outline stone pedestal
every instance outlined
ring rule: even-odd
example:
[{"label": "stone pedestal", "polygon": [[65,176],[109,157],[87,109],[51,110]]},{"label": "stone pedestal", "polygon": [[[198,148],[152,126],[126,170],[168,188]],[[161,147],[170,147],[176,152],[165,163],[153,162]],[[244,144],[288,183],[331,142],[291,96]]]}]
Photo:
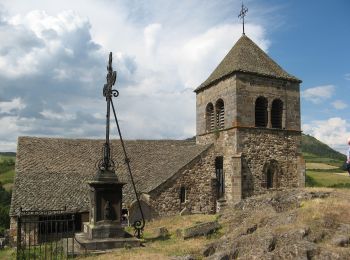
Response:
[{"label": "stone pedestal", "polygon": [[100,171],[97,174],[94,180],[89,182],[90,190],[90,209],[89,222],[84,223],[84,232],[75,234],[75,238],[78,243],[78,250],[83,251],[98,251],[116,248],[140,246],[140,240],[125,232],[121,226],[122,200],[122,188],[125,183],[120,183],[114,171]]},{"label": "stone pedestal", "polygon": [[124,237],[125,233],[123,229],[119,226],[121,225],[112,222],[108,222],[100,221],[103,223],[98,223],[98,225],[93,225],[90,223],[84,223],[84,233],[86,233],[88,238],[91,239],[100,239],[118,237]]}]

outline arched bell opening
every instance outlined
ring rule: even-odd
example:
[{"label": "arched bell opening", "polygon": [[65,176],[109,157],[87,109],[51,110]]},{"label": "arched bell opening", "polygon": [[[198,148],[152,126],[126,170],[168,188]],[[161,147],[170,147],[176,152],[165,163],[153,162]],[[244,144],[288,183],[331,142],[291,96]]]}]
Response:
[{"label": "arched bell opening", "polygon": [[266,98],[261,96],[257,98],[255,104],[255,127],[267,127],[268,121],[268,112],[267,110],[268,106],[268,102]]}]

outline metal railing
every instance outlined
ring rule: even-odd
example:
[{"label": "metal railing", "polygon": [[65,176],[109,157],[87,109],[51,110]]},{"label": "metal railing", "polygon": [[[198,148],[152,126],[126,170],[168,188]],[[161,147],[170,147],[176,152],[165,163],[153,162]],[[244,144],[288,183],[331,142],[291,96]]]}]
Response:
[{"label": "metal railing", "polygon": [[75,222],[75,215],[67,213],[66,210],[46,210],[44,211],[34,210],[24,211],[21,208],[17,220],[17,252],[16,259],[66,259],[74,256],[74,244]]}]

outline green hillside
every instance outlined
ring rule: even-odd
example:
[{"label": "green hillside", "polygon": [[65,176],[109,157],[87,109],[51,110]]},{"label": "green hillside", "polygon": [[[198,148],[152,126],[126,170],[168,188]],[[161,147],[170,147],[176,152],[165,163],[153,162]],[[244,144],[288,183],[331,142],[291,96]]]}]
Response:
[{"label": "green hillside", "polygon": [[0,153],[0,184],[8,191],[12,189],[15,171],[15,153]]},{"label": "green hillside", "polygon": [[15,171],[15,153],[0,153],[0,235],[3,235],[5,229],[9,228],[9,221],[10,223],[9,214],[9,210],[11,198],[11,193],[13,184],[13,180]]},{"label": "green hillside", "polygon": [[346,160],[346,156],[343,154],[339,152],[332,149],[332,148],[313,137],[309,135],[304,135],[303,133],[302,138],[302,151],[305,159],[308,160],[313,160],[313,161],[317,158],[321,161],[325,159],[327,161],[342,161],[342,162]]},{"label": "green hillside", "polygon": [[302,149],[304,158],[306,162],[306,186],[313,187],[321,187],[344,188],[350,188],[350,178],[347,172],[343,169],[343,165],[346,160],[346,156],[334,150],[327,145],[323,143],[315,138],[309,135],[302,135]]}]

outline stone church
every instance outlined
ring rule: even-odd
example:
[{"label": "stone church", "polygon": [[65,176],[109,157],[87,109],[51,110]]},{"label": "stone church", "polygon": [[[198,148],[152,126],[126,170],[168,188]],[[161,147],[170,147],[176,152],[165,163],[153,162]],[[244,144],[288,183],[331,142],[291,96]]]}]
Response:
[{"label": "stone church", "polygon": [[[196,90],[196,124],[197,132],[195,140],[130,140],[125,142],[137,189],[141,196],[141,203],[147,218],[184,213],[215,213],[226,204],[234,203],[246,197],[265,192],[271,189],[291,187],[303,187],[305,178],[304,163],[301,152],[300,105],[300,80],[286,72],[252,41],[247,36],[243,35],[208,78]],[[96,173],[96,163],[101,156],[103,140],[29,137],[18,137],[16,173],[10,211],[11,221],[11,237],[15,242],[17,232],[16,219],[20,210],[47,210],[62,209],[75,214],[76,226],[82,228],[82,223],[88,221],[89,211],[88,181],[92,179]],[[130,222],[138,218],[139,214],[124,162],[120,141],[114,140],[111,145],[113,159],[117,164],[116,172],[120,180],[127,183],[123,190],[123,211],[128,213]]]}]

